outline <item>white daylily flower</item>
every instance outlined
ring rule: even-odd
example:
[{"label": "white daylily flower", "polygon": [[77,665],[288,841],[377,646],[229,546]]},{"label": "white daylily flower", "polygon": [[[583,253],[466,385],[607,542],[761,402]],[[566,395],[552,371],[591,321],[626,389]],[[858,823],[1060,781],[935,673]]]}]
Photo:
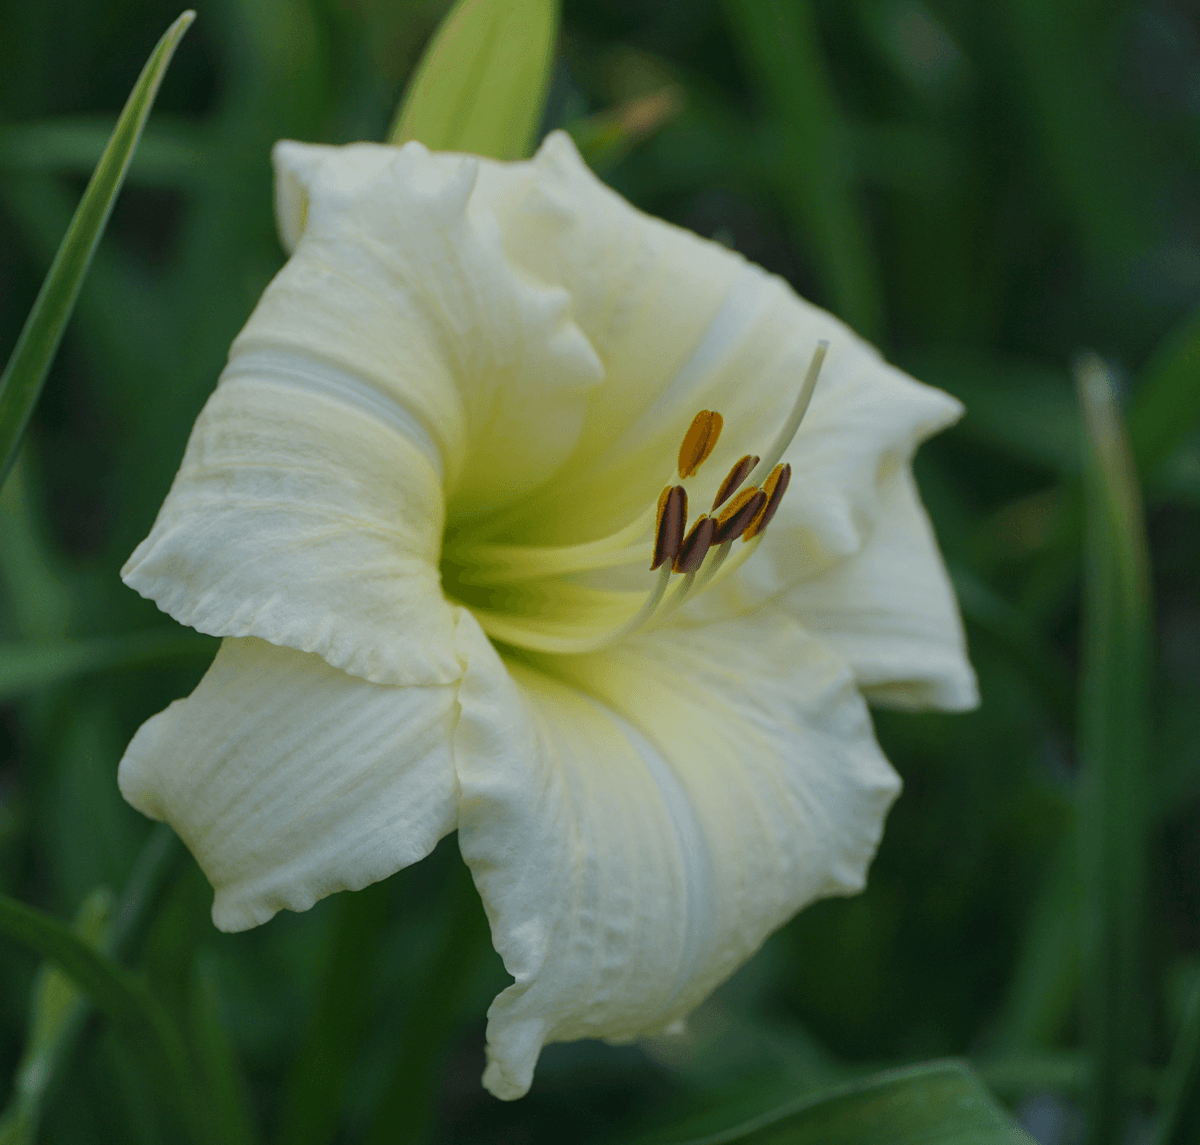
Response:
[{"label": "white daylily flower", "polygon": [[[276,146],[278,222],[292,256],[258,304],[193,432],[182,466],[152,531],[124,568],[125,581],[181,622],[226,639],[197,691],[144,724],[120,764],[120,787],[134,807],[174,825],[213,883],[215,924],[235,931],[395,873],[456,828],[512,983],[491,1006],[486,1086],[505,1099],[524,1094],[543,1043],[581,1037],[636,1038],[676,1024],[799,908],[818,897],[859,891],[899,781],[876,746],[863,696],[902,706],[970,707],[977,698],[955,605],[908,463],[918,442],[960,415],[959,403],[891,368],[845,327],[733,252],[640,213],[590,175],[565,135],[552,134],[532,161],[506,164],[408,146]],[[714,546],[695,574],[649,571],[651,554],[677,523],[677,493],[657,521],[655,510],[694,415],[720,412],[725,429],[686,488],[696,517],[743,454],[765,454],[747,489],[787,462],[792,483],[769,527],[753,540]],[[792,414],[821,342],[829,350],[795,438]]]}]

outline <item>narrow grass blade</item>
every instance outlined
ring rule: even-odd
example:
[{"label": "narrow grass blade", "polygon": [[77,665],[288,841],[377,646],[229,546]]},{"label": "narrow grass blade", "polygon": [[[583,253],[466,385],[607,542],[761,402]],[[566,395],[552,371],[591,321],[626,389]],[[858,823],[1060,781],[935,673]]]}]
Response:
[{"label": "narrow grass blade", "polygon": [[1190,1145],[1200,1138],[1200,979],[1193,988],[1182,1028],[1179,1032],[1166,1071],[1158,1120],[1147,1145]]},{"label": "narrow grass blade", "polygon": [[446,1044],[461,1019],[464,1004],[491,953],[490,936],[483,911],[467,866],[457,861],[449,872],[443,933],[423,975],[423,984],[404,1020],[389,1084],[374,1114],[364,1145],[393,1145],[424,1142],[429,1137],[434,1114],[435,1087]]},{"label": "narrow grass blade", "polygon": [[558,21],[556,0],[460,0],[440,26],[418,66],[388,138],[397,145],[416,139],[432,149],[470,152],[504,160],[521,159],[531,154],[542,115],[549,83]]},{"label": "narrow grass blade", "polygon": [[1164,340],[1140,375],[1129,419],[1130,440],[1141,473],[1148,479],[1200,423],[1200,310],[1197,310]]},{"label": "narrow grass blade", "polygon": [[126,958],[140,937],[144,927],[184,853],[183,848],[173,829],[165,823],[158,823],[151,829],[130,871],[113,913],[112,923],[104,947],[105,953],[115,958]]},{"label": "narrow grass blade", "polygon": [[[1086,1094],[1091,1082],[1090,1062],[1082,1052],[1075,1050],[1045,1050],[974,1058],[971,1063],[989,1088],[1009,1102],[1015,1103],[1026,1095],[1059,1092],[1073,1097]],[[1147,1101],[1154,1099],[1162,1090],[1164,1072],[1158,1067],[1139,1066],[1130,1075],[1131,1091],[1140,1099]]]},{"label": "narrow grass blade", "polygon": [[331,943],[317,992],[315,1012],[296,1055],[285,1090],[284,1113],[276,1140],[279,1145],[322,1145],[336,1137],[342,1113],[345,1081],[353,1068],[371,1017],[371,977],[363,970],[363,952],[374,948],[387,921],[389,886],[378,884],[338,897]]},{"label": "narrow grass blade", "polygon": [[118,1020],[135,1021],[142,1017],[142,998],[139,987],[128,972],[99,953],[70,929],[43,912],[0,894],[0,931],[53,961],[81,987],[101,1009]]},{"label": "narrow grass blade", "polygon": [[180,660],[202,660],[215,654],[216,640],[173,629],[163,629],[105,637],[0,643],[0,700],[64,682],[87,673],[122,668],[129,668]]},{"label": "narrow grass blade", "polygon": [[[28,1040],[14,1076],[12,1100],[0,1121],[0,1145],[31,1145],[36,1139],[45,1097],[58,1070],[73,1044],[88,1010],[86,997],[73,980],[49,962],[40,969],[33,992]],[[106,935],[112,906],[112,894],[105,888],[99,888],[83,902],[72,927],[80,939],[95,949],[101,946]]]},{"label": "narrow grass blade", "polygon": [[957,598],[965,618],[982,629],[1007,651],[1037,685],[1039,693],[1061,726],[1068,730],[1073,727],[1075,715],[1068,675],[1060,657],[1027,614],[994,592],[981,578],[965,567],[957,566],[950,569]]},{"label": "narrow grass blade", "polygon": [[661,1134],[638,1140],[637,1145],[810,1145],[961,1145],[1031,1145],[1032,1139],[1010,1120],[980,1082],[974,1071],[961,1062],[926,1063],[912,1068],[891,1071],[803,1097],[796,1102],[738,1126],[700,1135]]},{"label": "narrow grass blade", "polygon": [[32,451],[28,446],[19,453],[18,461],[0,492],[0,579],[4,592],[4,603],[12,621],[14,634],[27,638],[60,638],[67,632],[74,605],[70,570],[51,542],[48,532],[38,471]]},{"label": "narrow grass blade", "polygon": [[997,6],[1002,25],[1020,62],[1022,83],[1017,87],[1033,130],[1040,136],[1043,161],[1087,253],[1100,264],[1120,264],[1138,256],[1153,240],[1156,168],[1126,102],[1114,97],[1108,45],[1120,41],[1112,24],[1116,6],[1104,8],[1039,0],[1008,0]]},{"label": "narrow grass blade", "polygon": [[881,284],[853,181],[852,141],[837,103],[818,40],[815,17],[811,0],[725,0],[724,8],[753,80],[783,128],[784,149],[773,154],[772,167],[781,173],[784,204],[802,237],[811,244],[834,309],[862,335],[879,342],[883,329],[883,298]]},{"label": "narrow grass blade", "polygon": [[992,1054],[1008,1054],[1048,1049],[1058,1044],[1074,1018],[1078,1001],[1080,970],[1079,933],[1080,895],[1077,837],[1073,822],[1064,833],[1048,868],[1024,932],[1012,979],[988,1044]]},{"label": "narrow grass blade", "polygon": [[177,1029],[140,980],[94,948],[67,927],[49,915],[0,894],[0,931],[50,960],[73,980],[95,1005],[122,1024],[122,1028],[146,1041],[151,1051],[148,1059],[159,1078],[160,1084],[176,1106],[192,1140],[198,1143],[203,1140],[200,1114],[187,1053]]},{"label": "narrow grass blade", "polygon": [[[0,1124],[0,1145],[20,1145],[34,1138],[43,1102],[79,1036],[90,1008],[88,999],[71,978],[52,966],[43,967],[41,983],[35,988],[30,1038],[14,1080],[14,1097]],[[170,826],[159,824],[152,829],[128,877],[119,900],[113,905],[111,892],[101,887],[84,901],[73,928],[90,946],[114,958],[126,952],[138,935],[183,849]],[[47,1014],[51,1008],[60,1015],[56,1022]]]},{"label": "narrow grass blade", "polygon": [[193,972],[190,1002],[192,1038],[205,1076],[207,1096],[205,1125],[211,1145],[255,1145],[258,1139],[240,1066],[222,1020],[220,998],[215,966],[210,952],[201,950],[197,957]]},{"label": "narrow grass blade", "polygon": [[136,145],[176,46],[196,15],[188,10],[173,23],[153,51],[119,118],[116,127],[83,196],[0,380],[0,485],[13,465],[19,444],[72,311],[92,256],[106,225]]},{"label": "narrow grass blade", "polygon": [[1101,1145],[1123,1141],[1131,1103],[1130,1072],[1138,1057],[1142,934],[1141,906],[1144,890],[1147,796],[1148,683],[1151,633],[1148,560],[1140,496],[1131,452],[1118,408],[1111,373],[1099,358],[1086,354],[1076,365],[1076,380],[1088,438],[1085,459],[1085,579],[1083,661],[1078,727],[1080,766],[1079,825],[1083,890],[1083,962],[1085,1038],[1094,1066],[1087,1107],[1089,1143]]}]

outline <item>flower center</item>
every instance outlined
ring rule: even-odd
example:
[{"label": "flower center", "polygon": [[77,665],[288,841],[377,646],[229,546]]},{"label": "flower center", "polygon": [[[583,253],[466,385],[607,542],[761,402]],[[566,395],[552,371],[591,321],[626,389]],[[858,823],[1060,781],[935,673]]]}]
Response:
[{"label": "flower center", "polygon": [[[566,654],[592,652],[669,615],[685,601],[724,579],[753,554],[788,488],[792,468],[781,461],[807,410],[828,346],[819,342],[789,415],[762,456],[747,454],[735,462],[718,488],[710,510],[698,514],[689,527],[687,482],[694,478],[716,447],[725,423],[719,413],[702,409],[693,419],[680,445],[677,468],[680,482],[664,488],[656,503],[619,531],[598,540],[571,546],[537,546],[496,543],[459,535],[445,537],[441,567],[444,592],[473,611],[483,629],[495,642],[526,651]],[[647,560],[657,578],[647,587],[644,579]],[[643,587],[625,587],[632,575]]]}]

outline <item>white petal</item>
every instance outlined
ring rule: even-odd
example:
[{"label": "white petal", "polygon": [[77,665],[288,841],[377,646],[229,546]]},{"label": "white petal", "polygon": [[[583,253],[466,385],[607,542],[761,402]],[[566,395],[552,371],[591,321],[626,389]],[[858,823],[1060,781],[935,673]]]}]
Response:
[{"label": "white petal", "polygon": [[581,1037],[632,1038],[661,1030],[680,1019],[753,952],[770,932],[813,898],[859,890],[899,781],[880,753],[849,669],[786,616],[766,610],[755,617],[688,630],[668,629],[630,639],[599,655],[542,659],[536,668],[501,662],[476,628],[460,624],[460,652],[469,664],[459,691],[461,714],[454,740],[461,795],[459,841],[487,907],[495,944],[515,982],[495,1000],[489,1015],[489,1063],[484,1082],[498,1097],[511,1098],[525,1093],[543,1043]]},{"label": "white petal", "polygon": [[381,684],[441,684],[456,680],[461,671],[453,649],[453,618],[441,594],[437,568],[443,510],[440,482],[427,457],[408,435],[365,408],[272,377],[261,362],[256,376],[230,376],[212,396],[194,428],[183,463],[149,537],[134,552],[122,573],[127,583],[183,623],[217,636],[255,637],[322,656],[329,664]]},{"label": "white petal", "polygon": [[[297,231],[292,204],[302,191],[306,207],[302,233],[291,260],[269,288],[233,349],[231,361],[261,346],[331,363],[401,406],[424,427],[442,455],[453,519],[461,502],[467,515],[500,505],[546,480],[573,448],[585,412],[588,392],[601,378],[601,367],[590,345],[573,321],[569,296],[561,287],[542,284],[511,262],[489,202],[475,193],[480,160],[462,155],[432,154],[416,143],[401,148],[364,144],[335,149],[283,142],[274,149],[280,185],[281,227],[285,234]],[[503,169],[510,180],[523,180],[524,165]]]},{"label": "white petal", "polygon": [[266,921],[280,909],[305,910],[323,896],[342,889],[358,889],[424,857],[455,825],[457,790],[450,744],[457,712],[454,686],[392,688],[370,684],[332,668],[318,657],[250,639],[224,641],[210,669],[191,696],[144,723],[121,760],[118,778],[124,798],[147,816],[168,821],[191,850],[216,891],[212,919],[223,930],[241,930]]},{"label": "white petal", "polygon": [[401,149],[366,144],[337,149],[281,142],[276,149],[281,230],[296,252],[267,290],[234,346],[222,382],[196,426],[187,457],[154,529],[125,569],[127,582],[183,622],[217,635],[254,636],[324,656],[331,664],[379,683],[440,683],[455,678],[448,610],[440,596],[437,566],[448,501],[451,517],[482,514],[546,480],[572,449],[601,365],[571,318],[569,297],[561,287],[539,284],[507,258],[496,221],[485,202],[470,208],[479,161],[459,155],[431,155],[417,143]]},{"label": "white petal", "polygon": [[977,680],[967,658],[965,639],[952,587],[939,556],[933,533],[907,466],[901,466],[882,486],[876,525],[859,552],[816,577],[798,582],[780,599],[783,608],[847,659],[869,700],[885,706],[966,710],[978,704]]},{"label": "white petal", "polygon": [[691,492],[697,506],[709,499],[734,460],[746,453],[763,453],[787,416],[817,343],[831,343],[811,407],[788,458],[804,470],[802,489],[789,497],[793,511],[802,512],[807,548],[791,554],[793,569],[803,572],[858,549],[860,524],[873,516],[879,470],[910,454],[917,441],[959,416],[959,403],[883,363],[877,352],[831,315],[803,301],[783,282],[718,244],[642,214],[588,172],[565,134],[551,134],[533,161],[527,194],[512,193],[512,175],[491,165],[481,168],[479,196],[495,203],[509,254],[543,281],[562,284],[571,296],[574,316],[604,363],[605,379],[591,394],[585,426],[577,450],[551,486],[533,495],[504,520],[510,536],[534,544],[580,543],[616,530],[655,498],[672,475],[678,444],[696,411],[711,408],[724,415],[725,432]]}]

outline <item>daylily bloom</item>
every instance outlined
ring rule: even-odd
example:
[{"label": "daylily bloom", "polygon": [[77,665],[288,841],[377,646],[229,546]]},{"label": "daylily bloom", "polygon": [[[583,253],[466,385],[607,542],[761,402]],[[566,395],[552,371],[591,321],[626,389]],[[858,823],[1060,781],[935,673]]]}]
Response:
[{"label": "daylily bloom", "polygon": [[900,782],[877,747],[864,698],[899,707],[969,708],[977,699],[955,602],[909,468],[916,444],[960,415],[958,402],[892,368],[847,328],[732,251],[638,212],[590,173],[561,132],[528,161],[509,164],[406,147],[276,145],[278,223],[290,256],[236,340],[154,527],[122,572],[126,582],[182,623],[226,639],[199,686],[141,727],[120,765],[120,789],[136,808],[175,827],[215,887],[214,923],[233,932],[387,876],[422,857],[455,828],[512,983],[489,1010],[487,1088],[504,1099],[524,1094],[544,1043],[581,1037],[636,1038],[674,1026],[800,908],[818,897],[858,892]]}]

